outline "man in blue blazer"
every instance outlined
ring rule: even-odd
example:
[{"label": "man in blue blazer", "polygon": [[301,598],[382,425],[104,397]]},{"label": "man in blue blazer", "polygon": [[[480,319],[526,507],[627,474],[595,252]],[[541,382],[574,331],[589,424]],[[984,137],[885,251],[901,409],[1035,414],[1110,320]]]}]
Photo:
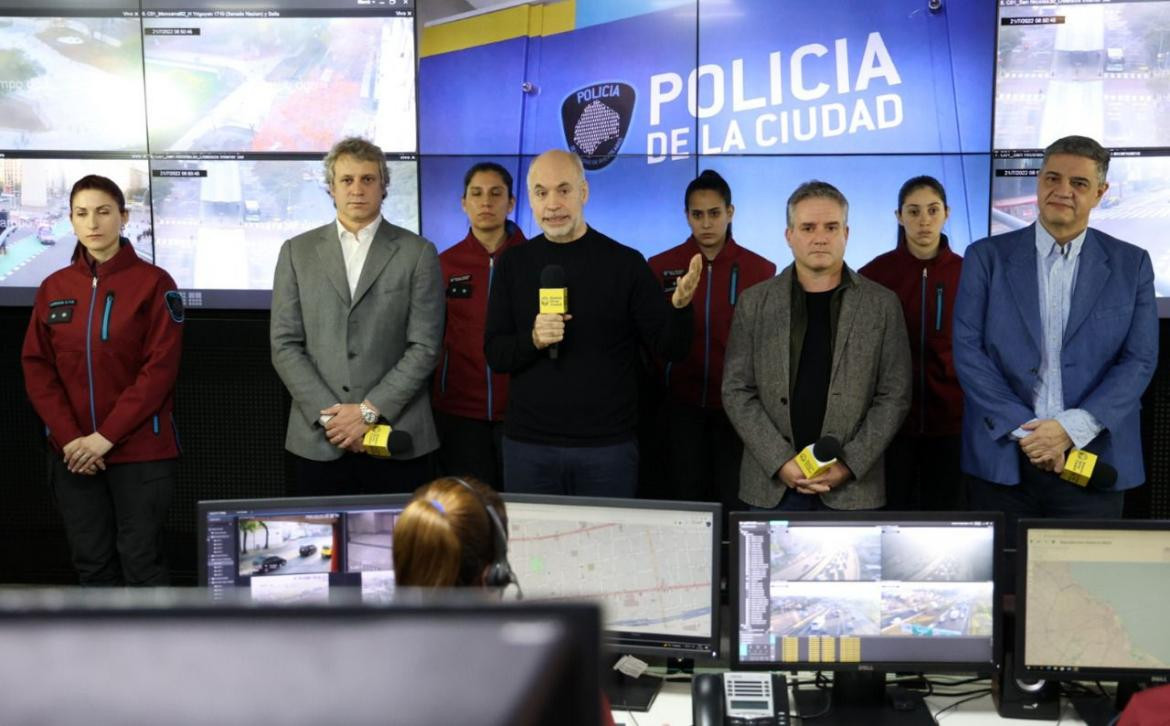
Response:
[{"label": "man in blue blazer", "polygon": [[[973,510],[1001,510],[1007,514],[1008,542],[1014,541],[1015,522],[1021,517],[1121,517],[1124,491],[1145,481],[1140,438],[1140,402],[1157,362],[1158,328],[1151,259],[1145,250],[1088,227],[1089,213],[1105,195],[1109,153],[1092,139],[1070,135],[1047,147],[1037,181],[1038,222],[1023,229],[982,240],[967,248],[956,304],[954,323],[954,362],[965,397],[961,458]],[[1086,448],[1117,470],[1117,482],[1110,488],[1079,487],[1060,478],[1067,452],[1073,448]]]}]

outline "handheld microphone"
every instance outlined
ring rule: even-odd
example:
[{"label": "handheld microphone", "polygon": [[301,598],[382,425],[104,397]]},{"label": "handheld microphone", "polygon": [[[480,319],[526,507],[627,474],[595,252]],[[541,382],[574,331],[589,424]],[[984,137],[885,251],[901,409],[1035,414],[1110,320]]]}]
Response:
[{"label": "handheld microphone", "polygon": [[[568,313],[568,290],[566,285],[564,268],[560,265],[551,264],[544,267],[541,272],[539,295],[539,314],[558,314],[563,315]],[[557,360],[559,352],[559,344],[554,344],[548,347],[550,359]]]},{"label": "handheld microphone", "polygon": [[806,479],[812,479],[827,472],[843,453],[842,444],[833,436],[824,436],[813,444],[807,446],[796,455],[796,461]]},{"label": "handheld microphone", "polygon": [[379,424],[370,428],[363,437],[363,448],[366,454],[379,458],[391,458],[402,455],[406,451],[411,449],[413,445],[412,435],[407,432],[399,430],[394,430],[391,426],[384,424]]},{"label": "handheld microphone", "polygon": [[1089,451],[1073,448],[1066,453],[1064,466],[1060,478],[1077,486],[1097,490],[1112,490],[1116,483],[1118,476],[1116,469],[1104,461],[1100,461],[1097,455]]}]

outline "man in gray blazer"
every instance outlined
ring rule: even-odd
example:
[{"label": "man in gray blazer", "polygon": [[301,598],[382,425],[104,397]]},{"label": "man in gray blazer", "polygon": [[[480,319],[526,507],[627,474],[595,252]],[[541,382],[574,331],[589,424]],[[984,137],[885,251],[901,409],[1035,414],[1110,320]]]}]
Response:
[{"label": "man in gray blazer", "polygon": [[[798,187],[788,200],[786,237],[795,261],[778,276],[744,291],[736,308],[726,354],[722,394],[726,412],[745,444],[740,476],[739,498],[754,507],[796,510],[877,508],[885,503],[883,454],[909,410],[911,395],[911,365],[907,334],[898,299],[888,290],[845,267],[843,257],[848,234],[848,203],[840,191],[826,182],[810,181]],[[794,457],[804,448],[829,435],[841,443],[843,453],[827,472],[806,479]]]},{"label": "man in gray blazer", "polygon": [[[361,138],[347,138],[336,144],[325,158],[325,177],[337,211],[337,220],[286,241],[280,251],[274,279],[270,335],[273,365],[292,396],[285,447],[296,457],[297,475],[291,494],[308,495],[411,491],[431,477],[429,453],[439,447],[426,386],[438,359],[445,313],[440,267],[434,244],[381,218],[380,208],[390,181],[383,151]],[[411,435],[411,446],[380,460],[363,453],[362,437],[378,421]]]}]

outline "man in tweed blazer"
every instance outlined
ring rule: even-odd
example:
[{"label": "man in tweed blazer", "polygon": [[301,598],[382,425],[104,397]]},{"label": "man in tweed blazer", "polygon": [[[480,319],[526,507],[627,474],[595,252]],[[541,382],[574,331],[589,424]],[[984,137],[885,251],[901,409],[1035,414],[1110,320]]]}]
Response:
[{"label": "man in tweed blazer", "polygon": [[[285,447],[296,457],[297,476],[291,493],[310,495],[411,491],[431,477],[429,453],[439,446],[427,393],[427,382],[437,362],[444,323],[444,301],[436,247],[426,240],[381,218],[380,208],[390,181],[384,155],[378,147],[359,138],[341,140],[325,158],[326,178],[337,212],[337,220],[286,241],[280,251],[274,279],[270,335],[273,365],[292,396]],[[379,420],[412,435],[412,446],[383,461],[362,453],[362,436]]]},{"label": "man in tweed blazer", "polygon": [[[898,300],[892,292],[846,268],[842,260],[848,235],[848,203],[839,190],[825,182],[813,181],[800,185],[788,200],[786,237],[795,261],[778,276],[744,291],[735,312],[726,355],[723,397],[726,412],[745,444],[740,476],[739,498],[754,507],[790,510],[877,508],[885,503],[883,454],[909,410],[911,395],[911,366],[907,333]],[[844,453],[828,472],[812,479],[805,478],[795,460],[797,453],[823,436],[832,436],[842,444]]]}]

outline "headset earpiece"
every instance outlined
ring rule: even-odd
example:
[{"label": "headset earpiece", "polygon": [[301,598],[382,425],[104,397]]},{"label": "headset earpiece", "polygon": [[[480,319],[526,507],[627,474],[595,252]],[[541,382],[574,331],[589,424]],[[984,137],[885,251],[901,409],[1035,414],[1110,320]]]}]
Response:
[{"label": "headset earpiece", "polygon": [[484,583],[487,587],[501,590],[512,584],[518,584],[507,557],[507,534],[498,513],[474,487],[460,477],[453,476],[449,479],[457,482],[473,494],[483,507],[490,522],[495,544],[493,548],[493,562],[489,565],[484,574]]}]

